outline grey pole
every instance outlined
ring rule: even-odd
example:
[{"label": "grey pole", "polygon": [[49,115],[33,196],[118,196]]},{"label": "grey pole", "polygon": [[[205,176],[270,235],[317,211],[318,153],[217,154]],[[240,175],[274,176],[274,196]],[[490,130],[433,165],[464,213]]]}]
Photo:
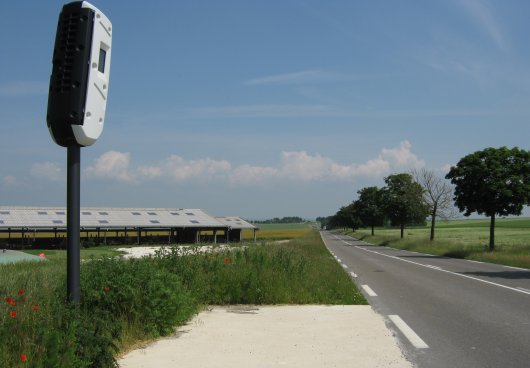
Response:
[{"label": "grey pole", "polygon": [[69,302],[80,304],[80,209],[80,146],[69,146],[67,149],[67,297]]}]

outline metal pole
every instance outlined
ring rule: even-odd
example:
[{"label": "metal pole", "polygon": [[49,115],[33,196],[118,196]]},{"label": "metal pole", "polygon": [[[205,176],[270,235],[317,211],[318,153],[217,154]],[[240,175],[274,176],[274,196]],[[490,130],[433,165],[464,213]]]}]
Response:
[{"label": "metal pole", "polygon": [[69,302],[80,304],[80,209],[80,146],[69,146],[67,149],[67,297]]}]

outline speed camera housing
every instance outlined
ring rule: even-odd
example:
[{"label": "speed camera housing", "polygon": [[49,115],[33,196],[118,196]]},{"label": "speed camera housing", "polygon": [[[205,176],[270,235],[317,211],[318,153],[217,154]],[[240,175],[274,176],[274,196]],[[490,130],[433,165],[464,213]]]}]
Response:
[{"label": "speed camera housing", "polygon": [[53,66],[50,81],[47,116],[47,126],[54,141],[58,144],[65,147],[74,146],[88,146],[94,144],[101,134],[104,126],[109,83],[112,37],[112,25],[109,19],[98,9],[86,1],[79,1],[64,5],[59,17],[52,61]]}]

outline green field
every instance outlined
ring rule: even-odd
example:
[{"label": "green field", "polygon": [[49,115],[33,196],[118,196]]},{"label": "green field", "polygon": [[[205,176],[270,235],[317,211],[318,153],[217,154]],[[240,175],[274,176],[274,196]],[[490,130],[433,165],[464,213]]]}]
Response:
[{"label": "green field", "polygon": [[502,218],[496,220],[495,235],[495,251],[490,253],[487,249],[489,241],[489,219],[472,219],[445,221],[439,221],[437,224],[434,243],[429,241],[430,226],[406,228],[404,239],[400,239],[400,230],[392,228],[375,228],[375,236],[371,237],[369,229],[362,229],[354,232],[346,232],[355,237],[374,244],[383,245],[425,253],[497,263],[519,267],[530,268],[530,218]]},{"label": "green field", "polygon": [[[259,227],[259,231],[257,231],[257,241],[266,240],[268,241],[273,240],[281,240],[292,239],[302,237],[311,232],[312,225],[308,223],[295,223],[291,224],[256,224],[257,227]],[[253,231],[249,230],[245,230],[243,233],[243,239],[248,240],[253,239]]]}]

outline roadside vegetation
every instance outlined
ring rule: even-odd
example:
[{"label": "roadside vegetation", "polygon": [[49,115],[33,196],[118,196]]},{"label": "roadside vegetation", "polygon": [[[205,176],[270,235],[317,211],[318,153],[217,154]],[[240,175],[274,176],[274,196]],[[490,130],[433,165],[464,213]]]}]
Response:
[{"label": "roadside vegetation", "polygon": [[51,254],[47,262],[0,265],[0,367],[115,367],[117,355],[145,341],[170,334],[207,305],[243,304],[367,304],[344,271],[333,259],[323,244],[317,232],[305,225],[304,236],[285,242],[273,242],[246,243],[235,250],[211,253],[179,255],[175,248],[164,248],[152,257],[128,260],[112,257],[114,251],[109,248],[91,256],[84,254],[90,261],[82,262],[81,277],[82,303],[75,307],[66,303],[66,262],[62,254]]},{"label": "roadside vegetation", "polygon": [[437,233],[435,241],[430,241],[430,230],[429,226],[407,228],[405,238],[400,238],[400,230],[396,228],[377,228],[374,236],[369,229],[358,229],[354,232],[350,229],[342,231],[353,237],[370,243],[429,254],[488,262],[530,269],[530,218],[503,218],[496,221],[496,245],[495,252],[489,251],[489,239],[490,223],[488,219],[470,220],[455,220],[440,222],[437,227]]}]

